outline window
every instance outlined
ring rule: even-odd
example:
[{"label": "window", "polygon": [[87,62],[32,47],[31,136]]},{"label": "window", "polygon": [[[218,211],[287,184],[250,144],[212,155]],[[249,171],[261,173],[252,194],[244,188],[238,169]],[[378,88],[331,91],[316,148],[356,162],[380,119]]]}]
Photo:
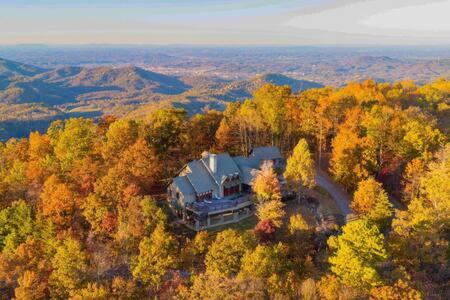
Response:
[{"label": "window", "polygon": [[208,191],[208,192],[201,193],[196,196],[197,201],[201,201],[200,202],[205,200],[213,198],[212,197],[212,191]]},{"label": "window", "polygon": [[228,187],[224,187],[224,197],[230,196],[235,194],[239,193],[239,185],[235,185],[235,186]]}]

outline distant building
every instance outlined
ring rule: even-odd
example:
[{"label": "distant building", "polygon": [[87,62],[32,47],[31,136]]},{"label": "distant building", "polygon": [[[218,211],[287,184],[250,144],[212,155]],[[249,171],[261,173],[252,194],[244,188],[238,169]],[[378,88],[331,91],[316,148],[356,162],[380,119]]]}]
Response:
[{"label": "distant building", "polygon": [[[171,182],[168,188],[168,195],[169,205],[177,216],[189,227],[195,230],[199,230],[220,225],[237,222],[254,214],[254,205],[251,199],[251,188],[253,180],[263,164],[270,162],[280,175],[286,166],[278,147],[259,147],[253,149],[248,157],[242,156],[232,157],[227,153],[215,154],[204,152],[201,159],[189,162]],[[279,176],[282,182],[282,175]]]}]

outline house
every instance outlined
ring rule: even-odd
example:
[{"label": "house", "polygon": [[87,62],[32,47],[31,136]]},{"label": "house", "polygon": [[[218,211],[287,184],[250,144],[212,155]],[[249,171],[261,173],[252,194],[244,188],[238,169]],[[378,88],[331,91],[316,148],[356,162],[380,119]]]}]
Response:
[{"label": "house", "polygon": [[278,147],[259,147],[253,149],[248,156],[240,156],[232,157],[227,153],[216,154],[204,152],[201,159],[192,161],[187,164],[182,168],[177,177],[173,178],[167,189],[169,205],[175,214],[189,227],[195,230],[199,230],[225,224],[237,222],[254,214],[254,205],[251,198],[252,181],[264,163],[271,163],[274,167],[281,174],[285,164]]}]

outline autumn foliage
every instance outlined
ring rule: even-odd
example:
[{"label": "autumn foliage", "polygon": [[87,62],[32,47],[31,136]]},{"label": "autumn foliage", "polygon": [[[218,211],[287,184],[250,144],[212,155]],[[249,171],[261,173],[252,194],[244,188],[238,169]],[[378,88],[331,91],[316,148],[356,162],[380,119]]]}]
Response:
[{"label": "autumn foliage", "polygon": [[[301,298],[316,299],[444,299],[447,295],[450,200],[450,173],[448,137],[450,81],[441,79],[418,87],[413,82],[380,83],[370,80],[337,88],[327,87],[295,93],[287,86],[263,85],[249,100],[229,104],[223,113],[213,110],[192,116],[182,109],[170,108],[157,110],[142,120],[118,119],[108,116],[98,120],[76,118],[54,121],[45,133],[32,132],[28,138],[10,140],[0,143],[0,298],[33,299],[139,299],[160,297],[183,299],[297,299]],[[174,222],[163,200],[167,183],[185,163],[200,156],[203,151],[227,151],[234,155],[247,155],[254,146],[277,145],[288,160],[285,174],[266,165],[256,177],[253,186],[257,219],[248,230],[228,230],[194,235]],[[280,181],[285,179],[298,194],[314,188],[316,166],[329,172],[352,196],[351,208],[359,219],[325,233],[318,231],[297,212],[286,216]]]}]

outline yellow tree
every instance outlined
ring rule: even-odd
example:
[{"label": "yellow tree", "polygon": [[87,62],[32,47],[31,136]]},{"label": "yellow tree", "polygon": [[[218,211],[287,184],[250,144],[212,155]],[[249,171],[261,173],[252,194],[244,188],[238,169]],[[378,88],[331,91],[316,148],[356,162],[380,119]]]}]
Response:
[{"label": "yellow tree", "polygon": [[382,228],[386,226],[393,211],[393,207],[388,198],[387,194],[384,190],[381,183],[377,182],[373,177],[371,177],[358,183],[358,187],[354,194],[354,197],[351,203],[352,210],[359,215],[367,218]]},{"label": "yellow tree", "polygon": [[139,254],[136,258],[132,268],[133,277],[141,280],[144,284],[148,285],[157,291],[161,285],[163,276],[171,269],[175,267],[177,254],[177,243],[174,237],[166,231],[163,224],[159,224],[150,237],[144,237],[139,245]]},{"label": "yellow tree", "polygon": [[348,112],[346,121],[338,127],[338,132],[332,142],[331,165],[331,171],[335,179],[341,183],[347,188],[354,189],[357,182],[366,178],[373,172],[373,165],[376,165],[376,153],[374,153],[369,149],[373,148],[369,141],[360,137],[362,129],[360,124],[362,119],[362,111],[359,109],[354,109]]},{"label": "yellow tree", "polygon": [[298,193],[302,193],[304,188],[313,188],[315,184],[315,172],[314,161],[311,153],[310,153],[308,144],[305,139],[301,139],[296,146],[292,154],[288,159],[286,169],[284,175],[286,179],[295,189]]},{"label": "yellow tree", "polygon": [[420,180],[420,191],[418,196],[411,201],[406,211],[397,211],[396,216],[392,223],[393,230],[390,236],[390,243],[391,249],[395,254],[395,260],[406,267],[419,268],[421,263],[428,263],[438,266],[443,266],[447,263],[446,250],[449,244],[448,235],[445,233],[449,231],[450,201],[450,145],[448,145],[436,155],[435,162],[430,163],[428,166],[429,171],[425,172]]},{"label": "yellow tree", "polygon": [[241,143],[241,153],[245,155],[249,153],[253,146],[259,144],[265,144],[269,142],[267,138],[268,128],[264,121],[264,119],[261,114],[257,109],[256,103],[250,100],[246,100],[243,104],[241,104],[234,117],[234,123],[236,123],[239,130],[239,135]]},{"label": "yellow tree", "polygon": [[272,139],[272,144],[278,145],[283,131],[283,123],[286,103],[291,94],[291,88],[288,86],[278,86],[271,84],[266,84],[253,93],[253,100],[256,105],[257,109],[264,118],[271,131]]},{"label": "yellow tree", "polygon": [[225,276],[226,277],[238,273],[240,269],[242,257],[248,249],[246,242],[243,237],[239,235],[239,233],[231,229],[227,229],[217,234],[216,238],[213,243],[209,247],[205,258],[206,272],[220,277]]},{"label": "yellow tree", "polygon": [[366,220],[357,220],[344,225],[342,234],[337,237],[331,236],[328,241],[328,245],[332,251],[332,255],[328,258],[331,265],[331,270],[339,279],[344,284],[367,292],[370,288],[381,285],[381,277],[377,270],[378,265],[387,260],[387,252],[384,246],[384,238],[377,227],[371,224]]},{"label": "yellow tree", "polygon": [[402,182],[403,188],[403,195],[402,202],[408,203],[419,195],[420,189],[420,180],[426,169],[425,160],[419,157],[412,160],[407,164],[403,173],[403,178]]},{"label": "yellow tree", "polygon": [[135,121],[122,119],[116,121],[110,125],[106,134],[106,139],[102,148],[102,153],[105,160],[111,161],[115,161],[122,155],[123,151],[135,143],[137,139],[138,135],[138,125]]},{"label": "yellow tree", "polygon": [[52,297],[61,298],[59,297],[65,298],[72,292],[81,287],[87,268],[87,255],[83,250],[79,241],[72,238],[67,238],[57,247],[56,252],[52,260],[53,271],[50,276],[49,281],[51,288],[51,293]]},{"label": "yellow tree", "polygon": [[258,203],[268,202],[274,200],[281,200],[281,194],[280,183],[276,174],[271,164],[265,164],[262,165],[261,169],[255,177],[252,183],[252,189],[255,194],[256,198],[255,198]]},{"label": "yellow tree", "polygon": [[42,281],[42,280],[36,272],[26,270],[18,279],[18,286],[15,290],[15,299],[19,300],[32,299],[44,299],[48,298],[48,288],[47,283]]},{"label": "yellow tree", "polygon": [[275,274],[281,275],[288,272],[291,266],[287,257],[287,247],[280,243],[271,246],[269,245],[259,245],[252,251],[247,251],[242,259],[240,272],[238,276],[242,278],[250,277],[255,278],[267,279]]},{"label": "yellow tree", "polygon": [[91,154],[93,149],[96,135],[93,121],[89,119],[78,118],[76,119],[70,119],[65,122],[57,135],[57,137],[54,145],[54,149],[56,156],[60,161],[63,170],[67,170],[70,169],[73,163],[82,159],[88,155]]},{"label": "yellow tree", "polygon": [[370,291],[370,299],[377,300],[419,300],[423,299],[422,294],[416,289],[407,282],[400,279],[392,285],[388,285],[374,288]]},{"label": "yellow tree", "polygon": [[255,194],[255,198],[257,205],[257,215],[260,221],[269,220],[277,227],[281,227],[281,220],[285,213],[283,209],[283,204],[281,201],[281,196],[280,183],[276,174],[270,164],[264,164],[254,180],[252,188]]}]

